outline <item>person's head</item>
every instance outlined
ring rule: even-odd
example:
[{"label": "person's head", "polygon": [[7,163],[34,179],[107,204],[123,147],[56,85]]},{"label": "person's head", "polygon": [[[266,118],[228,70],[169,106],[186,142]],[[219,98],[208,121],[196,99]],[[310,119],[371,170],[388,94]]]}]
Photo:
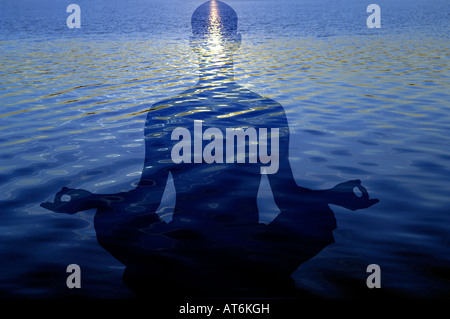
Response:
[{"label": "person's head", "polygon": [[199,6],[194,12],[191,19],[192,31],[193,34],[190,39],[192,48],[199,54],[203,56],[228,55],[239,48],[241,40],[241,36],[237,31],[238,18],[236,12],[228,5],[220,1],[210,0]]}]

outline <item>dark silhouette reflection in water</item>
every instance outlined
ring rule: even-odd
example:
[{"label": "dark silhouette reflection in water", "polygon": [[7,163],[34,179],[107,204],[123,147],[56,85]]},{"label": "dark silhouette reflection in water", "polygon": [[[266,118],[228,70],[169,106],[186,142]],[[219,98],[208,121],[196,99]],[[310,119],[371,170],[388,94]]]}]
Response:
[{"label": "dark silhouette reflection in water", "polygon": [[[150,107],[145,126],[145,161],[140,182],[136,188],[127,192],[106,195],[94,194],[84,190],[63,188],[56,196],[53,203],[47,202],[40,205],[54,212],[72,214],[96,207],[95,228],[99,244],[127,267],[123,278],[126,285],[139,296],[258,297],[278,297],[291,295],[294,291],[294,282],[290,276],[299,266],[334,241],[332,232],[336,227],[336,220],[329,204],[339,205],[352,210],[367,208],[379,200],[371,199],[359,180],[347,181],[327,190],[312,190],[298,186],[293,176],[288,158],[289,128],[283,107],[278,103],[250,91],[235,83],[233,73],[233,52],[239,47],[241,38],[237,30],[237,15],[231,7],[219,1],[208,1],[197,8],[192,17],[192,47],[199,57],[200,78],[196,86],[175,97],[158,102]],[[271,163],[261,161],[261,149],[256,161],[250,161],[251,136],[247,136],[246,155],[243,162],[228,161],[231,149],[226,149],[225,132],[229,129],[254,128],[256,133],[278,129],[278,140],[266,138],[267,155],[272,152]],[[267,177],[280,213],[269,223],[259,223],[257,196],[263,170],[271,164],[275,168]],[[176,192],[176,203],[171,221],[164,221],[157,213],[167,181],[172,176]],[[184,128],[190,140],[172,133],[177,128]],[[185,159],[177,164],[173,156]],[[363,194],[358,196],[353,192],[355,187]],[[63,201],[63,195],[71,196],[69,201]],[[207,151],[213,141],[216,147]]]}]

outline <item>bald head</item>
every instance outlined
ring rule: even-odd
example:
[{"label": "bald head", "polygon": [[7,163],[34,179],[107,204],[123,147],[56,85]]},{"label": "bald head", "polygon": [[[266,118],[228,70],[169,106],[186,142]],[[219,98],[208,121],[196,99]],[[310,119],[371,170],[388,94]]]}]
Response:
[{"label": "bald head", "polygon": [[215,34],[225,37],[229,37],[235,35],[237,32],[237,28],[238,18],[236,12],[228,5],[220,1],[212,0],[204,3],[197,8],[194,12],[191,19],[192,31],[194,36],[207,36]]}]

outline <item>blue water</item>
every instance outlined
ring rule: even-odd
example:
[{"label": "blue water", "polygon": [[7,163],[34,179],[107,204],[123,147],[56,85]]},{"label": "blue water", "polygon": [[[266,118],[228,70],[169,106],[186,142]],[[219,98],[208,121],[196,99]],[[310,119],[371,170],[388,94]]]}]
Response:
[{"label": "blue water", "polygon": [[[335,242],[298,267],[292,276],[298,289],[306,295],[333,298],[371,297],[366,284],[368,264],[378,264],[381,269],[381,290],[388,296],[433,298],[450,296],[450,185],[449,8],[449,1],[378,1],[381,11],[381,29],[369,29],[366,25],[366,4],[359,1],[245,1],[229,0],[228,4],[238,13],[242,43],[234,58],[235,80],[241,87],[278,102],[284,107],[290,131],[289,159],[297,185],[312,189],[327,189],[349,180],[360,179],[372,197],[381,200],[376,205],[354,212],[331,204],[338,225],[333,233]],[[66,25],[68,3],[52,0],[34,2],[5,0],[0,3],[0,160],[0,297],[39,298],[82,296],[96,298],[134,298],[121,279],[125,266],[99,245],[94,227],[95,210],[91,209],[74,215],[57,214],[41,207],[41,203],[51,201],[62,187],[84,189],[94,193],[113,194],[133,190],[140,180],[145,156],[144,125],[151,104],[180,94],[198,82],[197,59],[189,44],[191,14],[203,1],[77,1],[81,8],[81,29],[69,29]],[[260,217],[270,221],[276,211],[267,182],[263,179],[260,199],[266,209]],[[82,289],[68,289],[66,267],[74,263],[80,265],[82,272]],[[170,198],[170,184],[165,195]]]}]

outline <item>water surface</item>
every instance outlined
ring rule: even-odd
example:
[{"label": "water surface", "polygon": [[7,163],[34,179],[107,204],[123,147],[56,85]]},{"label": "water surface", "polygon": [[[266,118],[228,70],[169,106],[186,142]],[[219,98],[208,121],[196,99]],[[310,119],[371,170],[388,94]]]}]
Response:
[{"label": "water surface", "polygon": [[[382,29],[367,29],[365,5],[357,1],[248,1],[227,1],[238,14],[242,45],[235,58],[236,81],[242,86],[280,103],[285,108],[291,134],[290,161],[298,185],[315,189],[327,189],[343,181],[359,178],[379,203],[369,209],[356,213],[333,206],[336,217],[335,242],[299,268],[293,276],[299,289],[313,295],[336,298],[358,297],[368,291],[365,285],[367,264],[377,263],[382,269],[382,289],[391,294],[424,298],[448,297],[450,260],[449,174],[450,144],[448,1],[378,1],[382,11]],[[54,214],[40,207],[40,203],[50,200],[62,186],[86,189],[95,193],[113,193],[133,189],[139,180],[144,158],[144,123],[150,105],[180,93],[197,82],[197,61],[189,46],[190,17],[200,1],[116,1],[77,1],[82,10],[82,29],[67,29],[64,2],[48,0],[38,2],[2,1],[0,8],[0,65],[0,201],[1,296],[34,298],[81,295],[98,298],[134,297],[120,280],[125,267],[98,245],[93,227],[93,210],[71,216]],[[72,263],[80,264],[82,271],[83,288],[75,291],[66,288],[66,266]]]}]

